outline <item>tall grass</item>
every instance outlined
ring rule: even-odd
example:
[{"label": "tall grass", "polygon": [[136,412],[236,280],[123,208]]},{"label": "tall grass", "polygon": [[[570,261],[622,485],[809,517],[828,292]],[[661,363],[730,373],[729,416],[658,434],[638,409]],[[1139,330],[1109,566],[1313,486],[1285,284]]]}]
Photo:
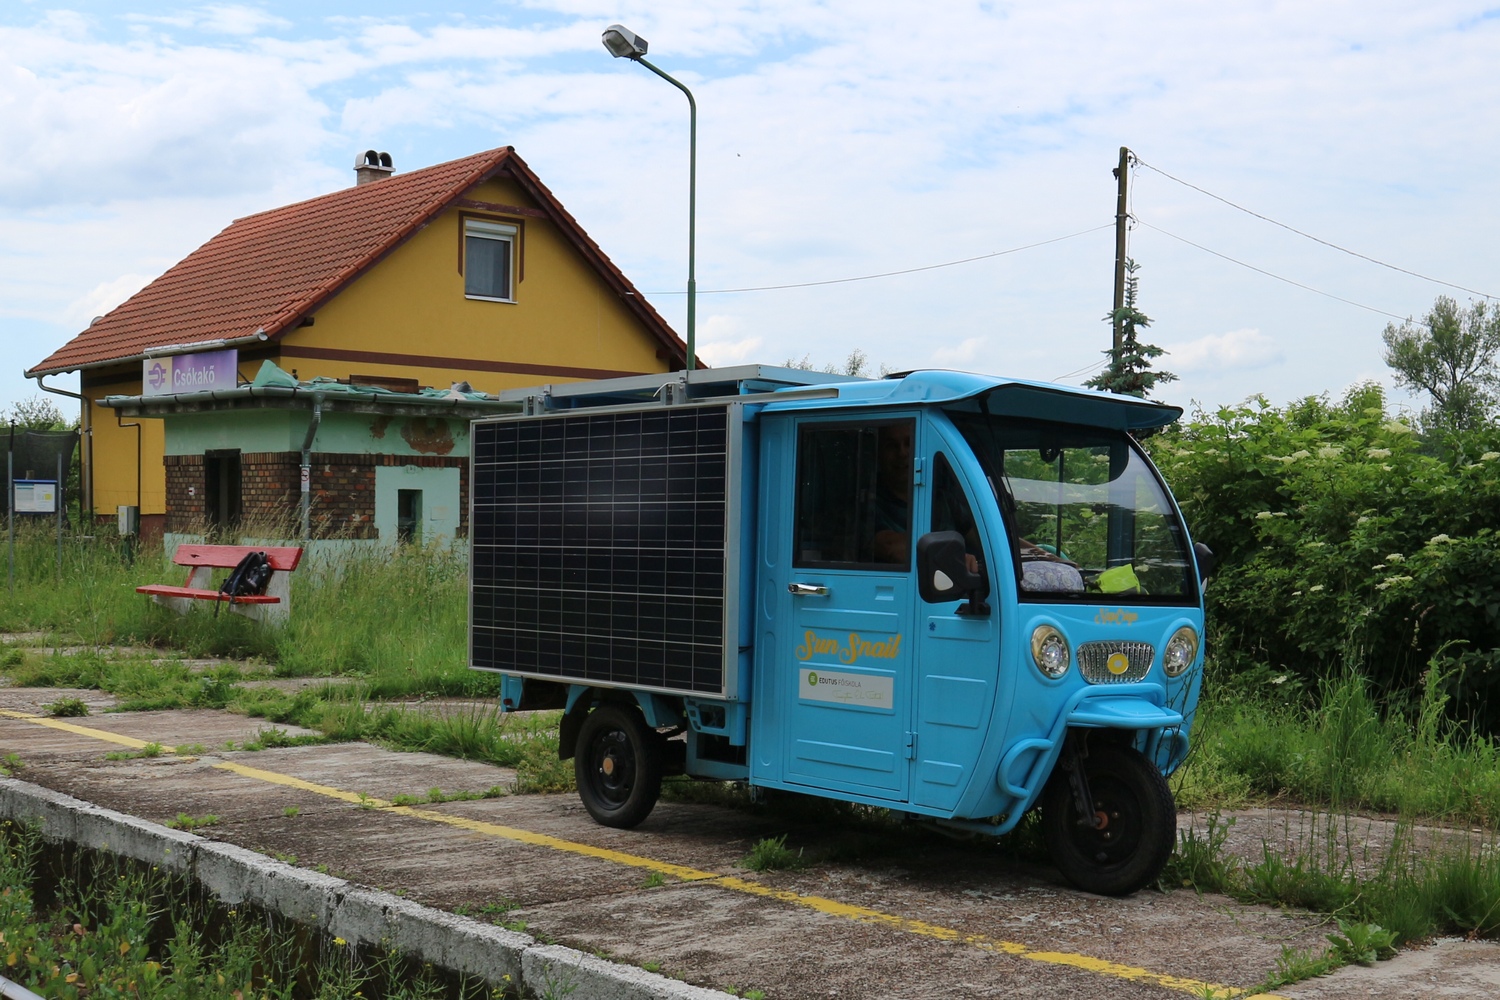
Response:
[{"label": "tall grass", "polygon": [[295,573],[291,621],[274,637],[277,672],[283,676],[354,675],[364,678],[372,698],[394,698],[413,694],[492,695],[498,690],[494,676],[467,670],[467,565],[464,552],[447,548],[406,546],[395,549],[363,548],[313,562]]},{"label": "tall grass", "polygon": [[1334,915],[1343,921],[1371,924],[1392,933],[1397,944],[1445,933],[1500,938],[1500,854],[1494,841],[1448,836],[1419,846],[1416,831],[1409,822],[1399,822],[1389,843],[1374,849],[1347,814],[1322,813],[1304,827],[1298,842],[1282,849],[1263,842],[1260,859],[1246,861],[1227,851],[1229,828],[1235,822],[1211,813],[1202,829],[1185,829],[1163,879],[1165,885],[1177,882],[1250,902],[1288,905]]},{"label": "tall grass", "polygon": [[1429,667],[1420,702],[1407,713],[1378,705],[1363,674],[1351,666],[1302,700],[1247,696],[1242,689],[1234,696],[1206,696],[1196,724],[1194,752],[1178,778],[1180,800],[1187,806],[1233,805],[1245,801],[1283,798],[1341,809],[1370,809],[1500,827],[1500,743],[1471,731],[1445,716],[1444,681],[1435,665]]},{"label": "tall grass", "polygon": [[[0,599],[0,632],[43,631],[56,642],[87,645],[140,644],[177,649],[192,655],[265,659],[280,676],[355,676],[364,680],[369,697],[390,698],[418,695],[492,696],[498,689],[494,676],[467,670],[467,567],[463,550],[430,546],[335,548],[305,562],[291,577],[292,613],[284,627],[267,627],[228,612],[215,615],[210,601],[183,617],[154,605],[134,588],[148,583],[180,583],[187,571],[171,564],[158,542],[133,552],[115,536],[66,540],[61,577],[56,568],[55,539],[36,525],[18,529],[15,591]],[[255,541],[265,533],[252,527],[230,541]]]},{"label": "tall grass", "polygon": [[209,897],[193,882],[104,852],[44,851],[37,832],[7,823],[0,825],[0,935],[4,975],[45,997],[72,1000],[94,997],[152,997],[166,1000],[494,1000],[519,996],[515,988],[502,989],[437,970],[391,949],[356,949],[344,941],[240,904],[232,909]]}]

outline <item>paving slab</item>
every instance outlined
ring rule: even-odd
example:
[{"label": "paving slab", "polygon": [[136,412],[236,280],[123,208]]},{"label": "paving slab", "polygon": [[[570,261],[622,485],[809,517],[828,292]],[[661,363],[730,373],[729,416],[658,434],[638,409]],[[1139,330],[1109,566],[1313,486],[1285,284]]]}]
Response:
[{"label": "paving slab", "polygon": [[[0,714],[0,751],[19,754],[26,780],[157,822],[185,813],[220,817],[201,834],[433,907],[476,914],[575,949],[666,972],[702,987],[762,990],[772,1000],[842,997],[1182,997],[1212,986],[1251,987],[1272,970],[1282,948],[1325,947],[1326,918],[1181,891],[1108,899],[1075,892],[1050,868],[1016,859],[1000,842],[956,843],[932,834],[870,839],[867,831],[775,806],[754,810],[666,800],[634,831],[594,825],[574,795],[516,795],[390,809],[394,797],[514,788],[514,772],[486,764],[349,743],[227,753],[219,747],[252,739],[264,723],[217,711],[105,714],[71,721],[73,730]],[[1404,954],[1371,970],[1353,969],[1275,992],[1278,996],[1325,1000],[1378,996],[1449,995],[1437,989],[1469,989],[1468,996],[1495,995],[1485,978],[1500,964],[1500,949],[1489,943],[1463,942]],[[781,834],[811,862],[800,870],[753,873],[742,862],[757,841]],[[210,747],[202,756],[105,760],[111,738]],[[1231,830],[1244,850],[1274,816],[1246,812]],[[1315,815],[1287,823],[1315,828]]]}]

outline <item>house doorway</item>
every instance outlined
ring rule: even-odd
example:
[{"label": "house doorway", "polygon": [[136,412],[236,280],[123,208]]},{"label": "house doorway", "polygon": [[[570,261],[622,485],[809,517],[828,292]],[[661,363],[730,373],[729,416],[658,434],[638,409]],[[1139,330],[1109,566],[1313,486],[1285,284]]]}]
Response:
[{"label": "house doorway", "polygon": [[211,533],[233,530],[239,526],[242,508],[241,473],[241,451],[236,450],[212,450],[205,453],[205,512],[206,526]]}]

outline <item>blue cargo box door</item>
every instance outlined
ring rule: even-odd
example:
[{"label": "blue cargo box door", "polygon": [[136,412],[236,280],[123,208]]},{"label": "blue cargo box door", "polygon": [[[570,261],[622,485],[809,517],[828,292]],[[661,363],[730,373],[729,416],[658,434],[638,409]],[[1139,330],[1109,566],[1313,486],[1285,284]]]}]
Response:
[{"label": "blue cargo box door", "polygon": [[[770,521],[791,528],[768,532],[764,562],[777,606],[773,696],[782,725],[783,779],[786,783],[904,802],[909,794],[913,731],[913,643],[909,637],[915,598],[911,570],[914,416],[894,414],[878,420],[806,416],[795,421],[795,487],[766,497],[784,514]],[[766,458],[773,462],[791,434],[774,433]]]},{"label": "blue cargo box door", "polygon": [[839,576],[817,573],[816,586],[828,586],[829,596],[794,597],[791,616],[798,627],[783,658],[783,691],[787,699],[786,780],[905,801],[910,749],[910,648],[901,624],[906,615],[891,611],[864,610],[882,605],[906,608],[911,595],[904,579]]}]

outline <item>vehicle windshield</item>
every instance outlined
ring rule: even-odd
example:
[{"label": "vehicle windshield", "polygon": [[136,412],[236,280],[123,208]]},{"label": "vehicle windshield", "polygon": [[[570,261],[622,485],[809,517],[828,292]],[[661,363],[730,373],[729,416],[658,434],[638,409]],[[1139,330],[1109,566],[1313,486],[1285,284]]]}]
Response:
[{"label": "vehicle windshield", "polygon": [[1131,439],[1122,432],[970,412],[948,412],[979,459],[1007,523],[1021,600],[1037,601],[1128,602],[1196,601],[1197,593],[1183,531],[1174,507],[1151,466]]}]

